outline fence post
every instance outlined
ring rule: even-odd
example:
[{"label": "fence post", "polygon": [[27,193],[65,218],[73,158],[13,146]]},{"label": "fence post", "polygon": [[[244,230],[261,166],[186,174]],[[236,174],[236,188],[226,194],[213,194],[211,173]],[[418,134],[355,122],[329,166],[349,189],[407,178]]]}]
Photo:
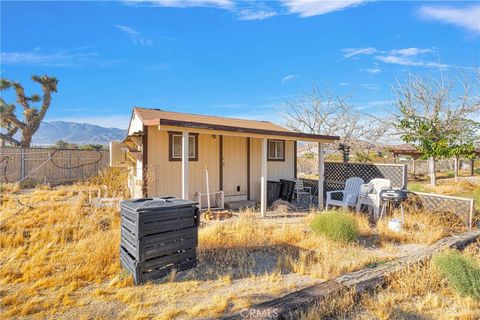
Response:
[{"label": "fence post", "polygon": [[20,180],[23,180],[25,176],[25,150],[26,149],[22,148],[20,150]]},{"label": "fence post", "polygon": [[407,164],[404,164],[403,167],[403,189],[407,190],[408,180],[408,168]]},{"label": "fence post", "polygon": [[71,180],[72,178],[72,171],[71,166],[72,168],[71,161],[71,150],[67,150],[67,154],[68,168],[68,179]]}]

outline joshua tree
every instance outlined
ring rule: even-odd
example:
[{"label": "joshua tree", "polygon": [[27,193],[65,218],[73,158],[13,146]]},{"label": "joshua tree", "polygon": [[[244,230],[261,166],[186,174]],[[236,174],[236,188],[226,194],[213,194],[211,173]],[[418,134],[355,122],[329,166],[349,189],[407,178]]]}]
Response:
[{"label": "joshua tree", "polygon": [[[5,133],[0,133],[0,139],[3,143],[7,142],[15,146],[25,147],[29,147],[31,143],[32,137],[39,127],[41,122],[45,116],[51,102],[51,92],[57,92],[58,79],[46,75],[40,76],[32,76],[33,81],[38,83],[42,86],[43,96],[36,94],[26,97],[24,88],[20,83],[5,79],[0,79],[0,91],[14,88],[17,99],[17,103],[23,107],[23,119],[21,120],[17,117],[15,104],[7,104],[0,96],[0,128],[5,128]],[[21,131],[21,140],[19,141],[13,137],[19,131]],[[40,110],[30,105],[32,103],[41,103]]]}]

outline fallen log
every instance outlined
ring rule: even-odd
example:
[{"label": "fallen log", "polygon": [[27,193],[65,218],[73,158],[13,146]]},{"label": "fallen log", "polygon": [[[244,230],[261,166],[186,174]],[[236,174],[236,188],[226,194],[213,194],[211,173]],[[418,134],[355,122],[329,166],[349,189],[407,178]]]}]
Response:
[{"label": "fallen log", "polygon": [[480,237],[480,230],[473,230],[457,235],[444,238],[433,244],[425,248],[420,249],[415,252],[394,260],[377,266],[373,268],[367,268],[357,271],[345,274],[333,279],[287,294],[282,297],[261,303],[239,313],[224,319],[269,319],[295,319],[295,315],[298,311],[307,309],[314,304],[333,296],[352,289],[356,294],[374,288],[379,285],[383,284],[387,276],[409,266],[426,260],[430,258],[436,253],[448,248],[454,248],[461,249],[470,243],[474,242],[477,237]]}]

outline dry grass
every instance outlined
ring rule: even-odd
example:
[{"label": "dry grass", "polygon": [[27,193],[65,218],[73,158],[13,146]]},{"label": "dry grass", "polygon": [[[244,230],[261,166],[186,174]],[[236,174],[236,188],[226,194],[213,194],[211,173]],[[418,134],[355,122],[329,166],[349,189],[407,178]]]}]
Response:
[{"label": "dry grass", "polygon": [[[376,229],[383,243],[388,243],[392,242],[397,243],[413,243],[427,245],[431,244],[443,238],[465,230],[465,223],[459,218],[452,214],[442,214],[438,213],[434,214],[426,212],[412,212],[405,215],[405,223],[400,232],[392,232],[388,227],[388,221],[391,219],[383,219],[378,222]],[[397,212],[394,217],[401,219],[401,215]]]},{"label": "dry grass", "polygon": [[[255,214],[246,213],[238,219],[223,221],[218,221],[200,230],[199,237],[200,248],[242,248],[288,244],[296,247],[303,251],[297,256],[292,256],[287,253],[281,256],[278,263],[282,266],[290,269],[299,274],[307,274],[320,279],[327,279],[338,275],[342,273],[352,271],[368,264],[379,261],[378,255],[357,243],[343,244],[335,242],[313,232],[309,226],[314,214],[307,216],[304,223],[290,224],[286,218],[281,224],[258,219]],[[362,235],[369,236],[371,231],[367,218],[363,216],[352,215],[357,222]]]},{"label": "dry grass", "polygon": [[439,180],[438,185],[433,187],[429,185],[424,186],[425,191],[445,195],[454,195],[464,193],[468,193],[473,192],[479,187],[474,184],[470,183],[467,181],[463,181],[461,180],[457,182],[451,181],[444,182],[446,181]]},{"label": "dry grass", "polygon": [[[259,302],[267,300],[316,282],[358,269],[373,262],[380,262],[393,256],[381,254],[358,243],[338,244],[312,232],[309,226],[314,214],[308,216],[298,223],[291,223],[289,219],[259,220],[254,213],[245,213],[239,218],[215,222],[199,230],[199,267],[184,273],[173,272],[159,282],[133,287],[131,276],[121,270],[118,256],[120,219],[118,209],[86,207],[84,199],[78,191],[88,186],[107,185],[112,195],[125,195],[125,173],[121,171],[106,171],[91,181],[76,185],[52,189],[47,187],[38,188],[30,194],[20,194],[15,186],[6,187],[0,214],[0,291],[1,299],[0,312],[5,316],[19,318],[25,317],[86,318],[170,319],[176,318],[220,317],[226,312],[236,312]],[[374,233],[365,217],[353,215],[363,237],[371,237]],[[273,265],[261,272],[263,262],[258,258],[273,257]],[[422,228],[409,231],[425,234]],[[421,239],[419,234],[413,240]]]},{"label": "dry grass", "polygon": [[[423,265],[415,265],[389,277],[385,288],[378,288],[374,292],[366,293],[355,299],[350,291],[338,296],[325,303],[315,306],[301,315],[300,319],[317,319],[329,317],[336,318],[365,320],[372,319],[480,319],[480,301],[469,297],[462,297],[453,290],[432,264],[427,263]],[[470,245],[463,254],[467,255],[473,255],[480,260],[480,240],[475,244]]]}]

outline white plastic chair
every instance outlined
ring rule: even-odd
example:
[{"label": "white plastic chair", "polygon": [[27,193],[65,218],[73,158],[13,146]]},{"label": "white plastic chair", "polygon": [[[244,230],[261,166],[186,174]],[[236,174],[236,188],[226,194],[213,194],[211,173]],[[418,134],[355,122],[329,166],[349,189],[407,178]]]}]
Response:
[{"label": "white plastic chair", "polygon": [[[364,184],[364,179],[357,177],[353,177],[346,180],[345,186],[345,190],[338,190],[330,191],[326,193],[326,201],[325,210],[328,210],[329,205],[339,206],[345,208],[349,207],[347,206],[355,207],[359,193],[361,185]],[[342,200],[338,200],[332,199],[332,194],[341,192],[342,196]]]},{"label": "white plastic chair", "polygon": [[369,190],[369,193],[361,193],[359,194],[356,206],[356,212],[359,213],[362,205],[363,204],[373,207],[374,218],[377,219],[380,209],[381,202],[380,197],[380,190],[387,189],[391,188],[391,181],[388,179],[376,178],[373,179],[367,184],[362,185],[361,188]]}]

